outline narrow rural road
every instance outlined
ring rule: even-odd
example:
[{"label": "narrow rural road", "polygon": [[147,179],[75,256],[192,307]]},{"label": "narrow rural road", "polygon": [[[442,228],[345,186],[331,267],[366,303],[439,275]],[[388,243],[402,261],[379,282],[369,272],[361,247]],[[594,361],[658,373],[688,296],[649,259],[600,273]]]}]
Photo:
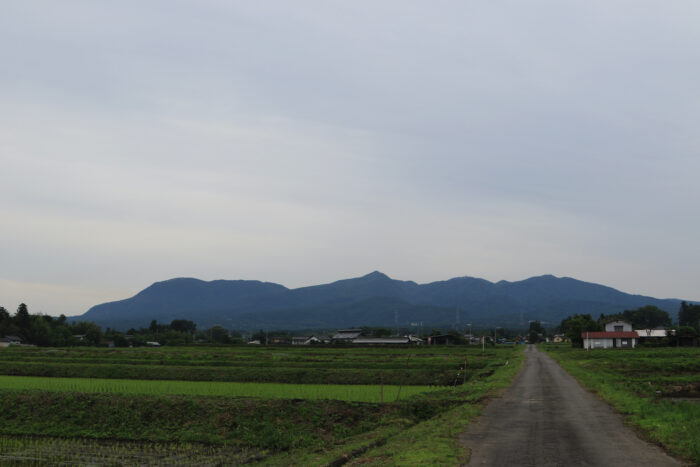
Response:
[{"label": "narrow rural road", "polygon": [[521,372],[502,398],[492,401],[481,416],[460,437],[460,441],[472,451],[469,466],[652,466],[678,466],[683,465],[667,455],[659,448],[638,438],[634,432],[623,424],[621,417],[606,404],[585,390],[552,359],[529,344],[526,349],[526,361]]}]

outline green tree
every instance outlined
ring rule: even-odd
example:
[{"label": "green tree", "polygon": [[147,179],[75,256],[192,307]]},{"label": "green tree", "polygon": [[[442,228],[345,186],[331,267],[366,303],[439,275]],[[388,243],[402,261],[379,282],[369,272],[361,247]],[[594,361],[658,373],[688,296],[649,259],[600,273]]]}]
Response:
[{"label": "green tree", "polygon": [[561,331],[571,340],[572,346],[577,347],[581,347],[583,344],[583,339],[580,334],[587,331],[592,332],[600,331],[603,329],[601,325],[588,314],[576,314],[566,318],[561,322],[560,327]]},{"label": "green tree", "polygon": [[27,304],[21,303],[18,307],[16,313],[14,317],[14,321],[19,328],[25,329],[29,327],[30,323],[29,324],[30,316],[28,311]]},{"label": "green tree", "polygon": [[84,339],[82,342],[83,345],[96,346],[102,341],[103,335],[101,328],[92,322],[81,321],[72,324],[71,331],[73,335],[85,335]]},{"label": "green tree", "polygon": [[679,326],[689,326],[694,328],[696,332],[700,332],[700,305],[696,304],[689,304],[684,301],[681,304],[680,309],[678,314],[678,318]]},{"label": "green tree", "polygon": [[393,332],[389,329],[383,328],[374,328],[371,332],[371,336],[374,337],[384,337],[391,336]]},{"label": "green tree", "polygon": [[129,342],[126,338],[122,333],[117,333],[113,335],[113,340],[115,347],[129,347]]},{"label": "green tree", "polygon": [[210,329],[211,338],[213,342],[220,343],[230,343],[230,338],[226,329],[219,325],[216,325]]},{"label": "green tree", "polygon": [[262,344],[266,344],[267,342],[267,336],[265,332],[261,329],[259,331],[251,335],[251,340],[257,340]]},{"label": "green tree", "polygon": [[173,320],[170,324],[170,328],[178,332],[193,334],[196,330],[196,324],[192,321],[182,319]]},{"label": "green tree", "polygon": [[50,324],[39,316],[34,316],[26,332],[25,336],[28,341],[38,346],[48,346],[52,344],[52,330]]},{"label": "green tree", "polygon": [[671,319],[669,314],[665,311],[658,308],[659,307],[648,305],[650,306],[641,307],[635,310],[625,310],[621,316],[622,319],[631,323],[634,329],[652,329],[658,327],[671,327]]},{"label": "green tree", "polygon": [[529,324],[529,343],[536,343],[540,341],[542,336],[545,332],[541,324],[541,322],[537,321],[531,321]]}]

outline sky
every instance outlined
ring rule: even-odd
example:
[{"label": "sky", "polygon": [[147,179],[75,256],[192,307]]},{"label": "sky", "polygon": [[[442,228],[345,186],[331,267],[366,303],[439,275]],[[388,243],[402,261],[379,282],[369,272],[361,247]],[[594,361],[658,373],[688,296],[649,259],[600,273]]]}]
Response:
[{"label": "sky", "polygon": [[102,0],[3,0],[0,11],[0,304],[12,312],[23,301],[33,313],[76,315],[99,303],[127,298],[155,282],[175,277],[264,280],[294,288],[360,276],[378,269],[393,278],[423,283],[463,276],[514,281],[544,274],[572,277],[658,298],[700,299],[700,182],[700,1],[688,0],[669,2],[637,0],[369,1]]}]

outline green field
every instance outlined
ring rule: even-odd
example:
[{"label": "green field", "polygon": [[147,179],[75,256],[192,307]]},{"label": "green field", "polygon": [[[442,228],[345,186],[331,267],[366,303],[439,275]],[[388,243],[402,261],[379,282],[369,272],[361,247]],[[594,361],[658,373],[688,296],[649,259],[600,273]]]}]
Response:
[{"label": "green field", "polygon": [[565,346],[540,346],[545,350],[584,385],[612,404],[634,426],[647,438],[661,445],[670,452],[700,465],[700,348],[641,348],[625,350],[598,350],[586,351]]},{"label": "green field", "polygon": [[293,399],[330,399],[363,402],[389,402],[409,398],[418,394],[441,389],[437,386],[353,385],[288,384],[184,381],[138,380],[79,378],[58,378],[15,376],[0,376],[0,387],[4,390],[37,390],[58,392],[132,394],[141,395],[175,395],[208,396]]},{"label": "green field", "polygon": [[490,355],[472,351],[468,357],[447,347],[435,349],[403,348],[354,348],[262,347],[242,346],[190,348],[174,347],[154,349],[140,348],[129,349],[72,348],[64,349],[30,348],[7,348],[0,351],[0,375],[166,380],[254,382],[302,384],[417,385],[454,385],[456,369],[466,366],[468,378],[478,376],[481,371],[489,372]]},{"label": "green field", "polygon": [[199,463],[218,466],[244,462],[272,465],[323,465],[348,457],[357,462],[390,463],[397,457],[409,462],[458,464],[465,454],[455,438],[490,395],[508,385],[522,362],[522,347],[481,349],[458,346],[385,348],[311,347],[256,347],[243,346],[140,349],[112,349],[78,348],[65,349],[15,348],[0,349],[0,409],[4,417],[0,429],[0,463],[22,463],[21,458],[38,459],[35,463],[91,463],[110,466],[125,457],[136,463],[168,465]]}]

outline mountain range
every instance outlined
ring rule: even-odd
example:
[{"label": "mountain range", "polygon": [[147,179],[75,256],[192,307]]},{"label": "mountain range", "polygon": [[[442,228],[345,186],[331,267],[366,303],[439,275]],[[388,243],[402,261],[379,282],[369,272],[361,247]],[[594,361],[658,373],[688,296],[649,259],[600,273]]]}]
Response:
[{"label": "mountain range", "polygon": [[408,327],[421,322],[424,326],[463,327],[469,323],[476,327],[483,326],[525,327],[531,319],[555,325],[574,313],[589,313],[596,318],[602,313],[612,314],[649,305],[665,310],[675,319],[681,301],[627,294],[609,287],[565,277],[560,278],[550,275],[539,276],[516,282],[500,281],[496,283],[473,277],[461,277],[425,284],[395,280],[380,272],[376,271],[361,277],[342,280],[327,284],[291,289],[278,284],[251,280],[224,280],[204,281],[193,278],[177,278],[154,283],[131,298],[97,305],[71,320],[92,321],[101,326],[121,330],[148,326],[152,319],[166,324],[177,318],[194,321],[202,329],[218,324],[230,329],[249,330],[264,329],[327,329],[358,326]]}]

